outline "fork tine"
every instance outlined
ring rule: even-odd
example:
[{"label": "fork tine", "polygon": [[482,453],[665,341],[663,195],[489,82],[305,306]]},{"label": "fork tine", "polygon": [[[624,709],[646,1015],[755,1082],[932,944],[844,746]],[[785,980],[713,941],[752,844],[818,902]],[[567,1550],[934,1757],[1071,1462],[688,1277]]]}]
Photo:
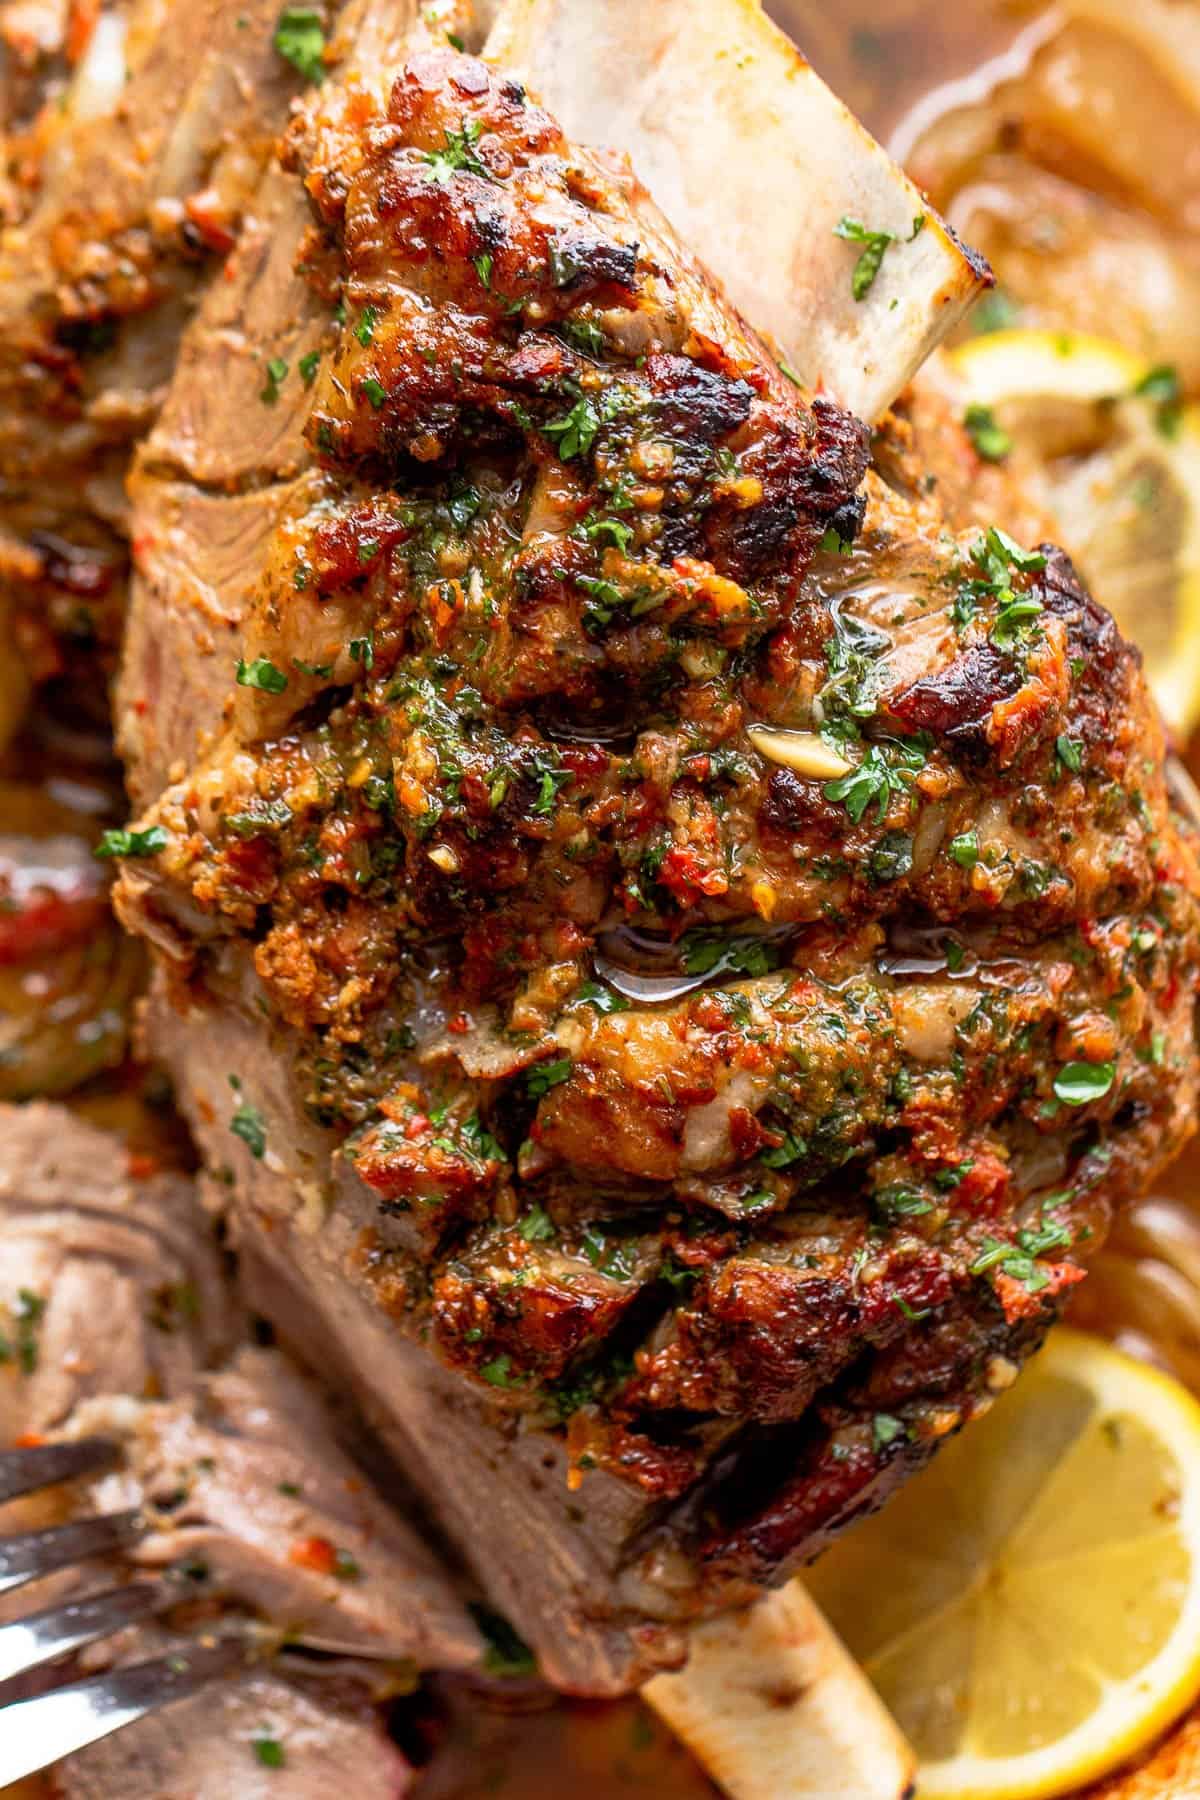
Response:
[{"label": "fork tine", "polygon": [[130,1511],[75,1520],[63,1525],[23,1534],[0,1540],[0,1594],[70,1564],[125,1547],[145,1533],[146,1525],[138,1511]]},{"label": "fork tine", "polygon": [[175,1596],[163,1583],[137,1583],[109,1590],[42,1611],[0,1627],[0,1685],[51,1660],[74,1651],[154,1613]]},{"label": "fork tine", "polygon": [[104,1438],[87,1438],[74,1441],[27,1447],[0,1452],[0,1504],[41,1488],[88,1473],[113,1461],[117,1454],[117,1446]]},{"label": "fork tine", "polygon": [[0,1709],[0,1786],[20,1780],[162,1707],[188,1697],[216,1677],[228,1673],[248,1659],[244,1640],[228,1638],[206,1645],[183,1644],[177,1651],[150,1661],[106,1673]]}]

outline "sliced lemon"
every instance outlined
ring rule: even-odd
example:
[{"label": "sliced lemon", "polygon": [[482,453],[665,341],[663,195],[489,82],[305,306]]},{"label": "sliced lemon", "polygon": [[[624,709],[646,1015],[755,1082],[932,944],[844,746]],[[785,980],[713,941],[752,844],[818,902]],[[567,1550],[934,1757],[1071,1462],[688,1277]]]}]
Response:
[{"label": "sliced lemon", "polygon": [[1030,1800],[1066,1793],[1115,1767],[1166,1728],[1200,1693],[1200,1406],[1181,1385],[1090,1336],[1063,1327],[987,1417],[968,1428],[877,1517],[848,1535],[809,1573],[809,1590],[875,1683],[920,1758],[919,1800]]},{"label": "sliced lemon", "polygon": [[1200,406],[1177,404],[1170,395],[1170,371],[1157,370],[1119,345],[1092,336],[1013,328],[972,339],[948,354],[982,451],[997,455],[1011,439],[1014,471],[1053,522],[1056,535],[1074,558],[1094,593],[1144,652],[1148,673],[1167,721],[1181,737],[1200,719]]}]

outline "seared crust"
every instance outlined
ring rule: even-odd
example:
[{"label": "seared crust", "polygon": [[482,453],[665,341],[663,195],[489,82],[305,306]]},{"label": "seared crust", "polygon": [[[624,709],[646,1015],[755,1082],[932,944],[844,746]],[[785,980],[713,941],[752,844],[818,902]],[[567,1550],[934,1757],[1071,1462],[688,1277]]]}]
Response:
[{"label": "seared crust", "polygon": [[1192,1127],[1197,861],[1164,792],[1162,739],[1136,656],[1057,550],[950,525],[930,500],[868,475],[864,428],[787,379],[635,191],[578,154],[517,86],[472,59],[439,52],[409,61],[382,116],[360,94],[331,94],[293,141],[318,217],[305,261],[340,307],[314,383],[309,434],[324,471],[276,533],[249,609],[225,741],[147,814],[168,845],[123,887],[126,916],[171,945],[197,996],[221,939],[251,943],[263,1007],[299,1044],[295,1080],[378,1210],[356,1274],[393,1318],[534,1428],[564,1436],[577,1479],[599,1464],[674,1508],[669,1528],[715,1582],[767,1579],[809,1554],[976,1410],[1040,1333],[1104,1236],[1112,1205],[1151,1178]]}]

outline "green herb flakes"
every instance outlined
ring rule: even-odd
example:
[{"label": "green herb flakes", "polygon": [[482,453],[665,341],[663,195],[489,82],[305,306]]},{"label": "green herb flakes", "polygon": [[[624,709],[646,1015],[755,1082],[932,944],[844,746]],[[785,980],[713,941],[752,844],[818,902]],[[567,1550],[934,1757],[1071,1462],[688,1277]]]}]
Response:
[{"label": "green herb flakes", "polygon": [[964,416],[964,427],[976,452],[982,460],[995,463],[1004,461],[1013,449],[1013,441],[1008,431],[997,422],[993,410],[989,407],[977,404],[968,407]]},{"label": "green herb flakes", "polygon": [[319,83],[323,79],[326,69],[324,60],[325,38],[321,14],[313,8],[289,7],[280,12],[273,41],[276,52],[294,67],[307,82]]},{"label": "green herb flakes", "polygon": [[135,858],[152,856],[164,849],[170,841],[168,832],[164,827],[157,825],[142,830],[126,828],[110,828],[105,830],[93,851],[94,856],[101,859],[120,857]]},{"label": "green herb flakes", "polygon": [[267,658],[258,658],[249,662],[239,659],[236,668],[236,679],[239,686],[255,689],[272,694],[279,694],[285,691],[288,685],[288,676]]},{"label": "green herb flakes", "polygon": [[862,302],[870,291],[879,272],[884,255],[894,240],[893,234],[885,231],[872,231],[856,219],[844,215],[834,229],[834,235],[846,241],[861,245],[862,249],[854,267],[851,280],[852,295],[856,302]]},{"label": "green herb flakes", "polygon": [[1111,1062],[1096,1063],[1077,1061],[1064,1065],[1054,1080],[1054,1093],[1062,1103],[1074,1106],[1082,1106],[1103,1098],[1111,1090],[1115,1077],[1115,1065]]},{"label": "green herb flakes", "polygon": [[256,1761],[265,1768],[278,1769],[285,1767],[286,1759],[284,1747],[280,1740],[267,1734],[259,1734],[251,1739],[251,1745]]}]

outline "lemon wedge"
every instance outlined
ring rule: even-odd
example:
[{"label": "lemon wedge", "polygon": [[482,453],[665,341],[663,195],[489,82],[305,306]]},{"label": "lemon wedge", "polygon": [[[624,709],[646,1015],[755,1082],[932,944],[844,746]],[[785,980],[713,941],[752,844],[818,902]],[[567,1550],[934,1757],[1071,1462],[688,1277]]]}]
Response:
[{"label": "lemon wedge", "polygon": [[1062,1327],[988,1416],[967,1429],[877,1517],[849,1534],[809,1573],[809,1591],[866,1670],[919,1755],[918,1800],[1030,1800],[1064,1794],[1100,1776],[1145,1746],[1192,1702],[1200,1689],[1200,1406],[1180,1384],[1085,1334]]},{"label": "lemon wedge", "polygon": [[974,338],[949,353],[949,362],[964,396],[965,416],[980,453],[997,460],[1011,453],[1014,472],[1045,512],[1095,594],[1143,651],[1149,677],[1168,723],[1182,738],[1200,719],[1200,406],[1181,404],[1172,391],[1172,375],[1112,342],[1091,336],[1014,328]]}]

